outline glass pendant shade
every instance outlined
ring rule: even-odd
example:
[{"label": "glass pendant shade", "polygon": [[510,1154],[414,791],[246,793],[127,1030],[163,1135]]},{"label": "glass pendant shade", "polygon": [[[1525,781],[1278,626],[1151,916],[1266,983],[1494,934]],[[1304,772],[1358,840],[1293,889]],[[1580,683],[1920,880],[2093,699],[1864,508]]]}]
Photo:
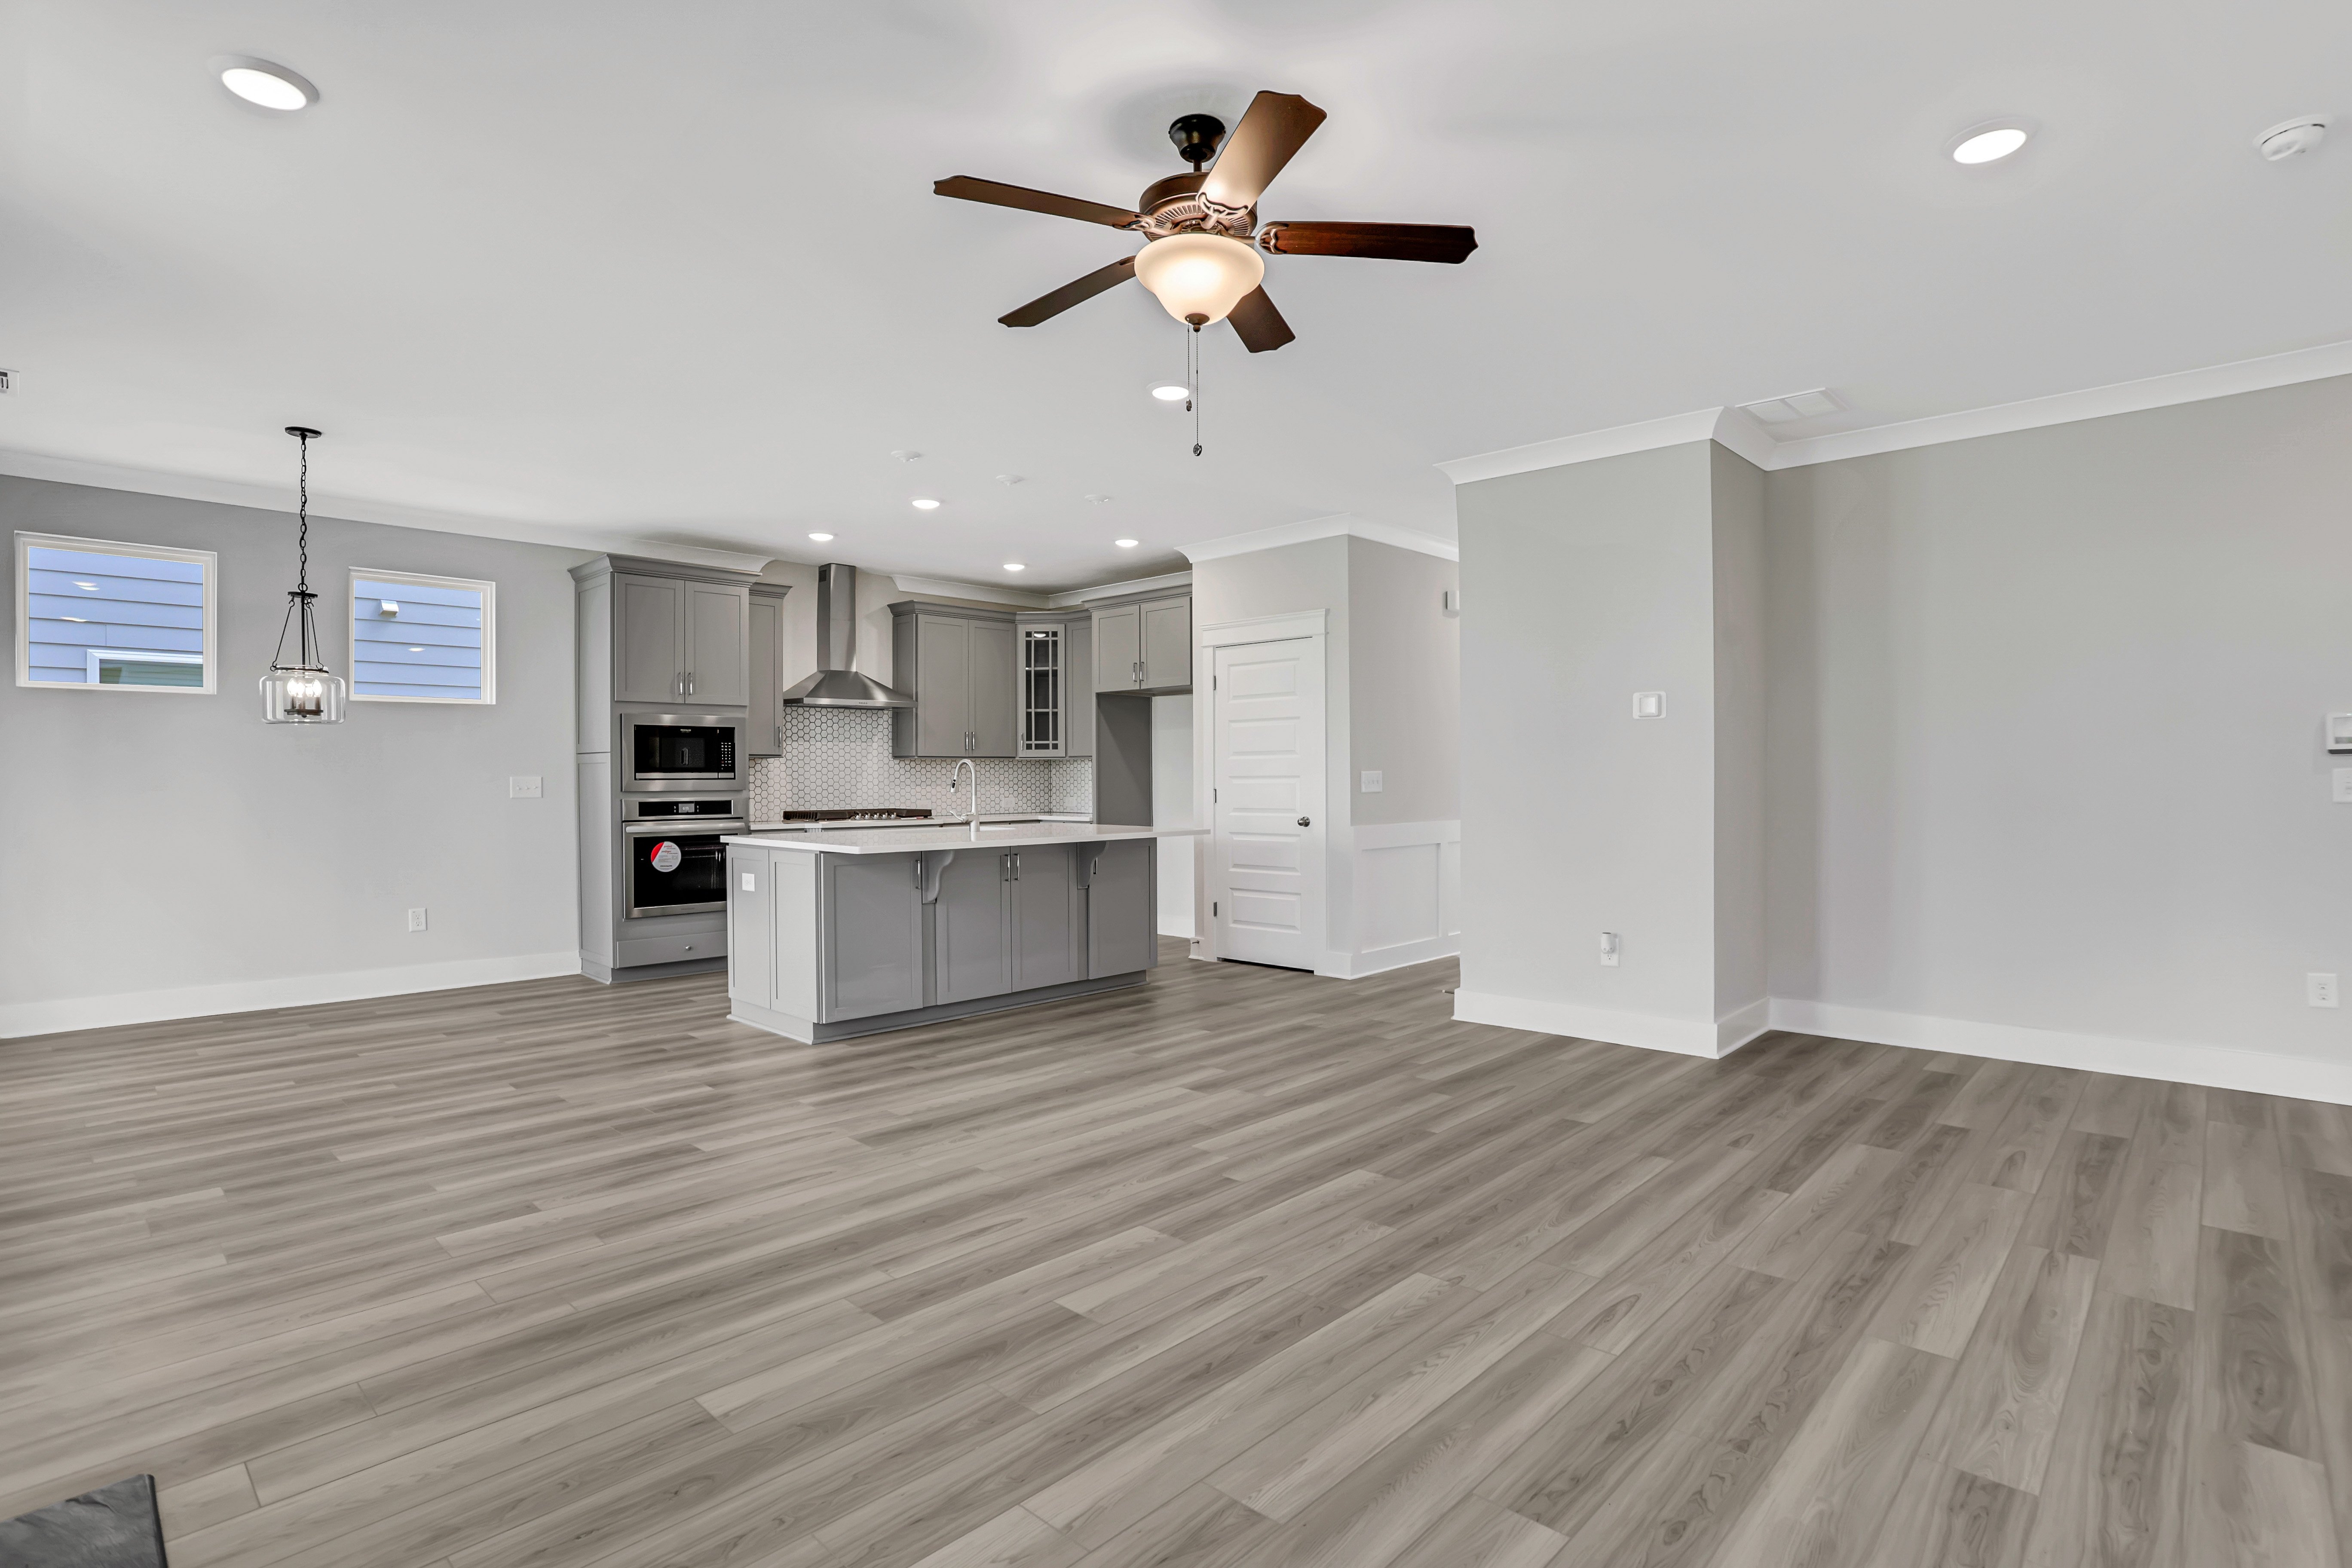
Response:
[{"label": "glass pendant shade", "polygon": [[1264,262],[1250,244],[1223,236],[1202,233],[1181,233],[1153,240],[1136,257],[1135,276],[1155,295],[1172,317],[1198,327],[1224,319],[1242,300],[1259,286],[1265,273]]},{"label": "glass pendant shade", "polygon": [[259,682],[265,707],[265,721],[274,723],[332,723],[341,721],[347,686],[343,679],[323,669],[275,668]]}]

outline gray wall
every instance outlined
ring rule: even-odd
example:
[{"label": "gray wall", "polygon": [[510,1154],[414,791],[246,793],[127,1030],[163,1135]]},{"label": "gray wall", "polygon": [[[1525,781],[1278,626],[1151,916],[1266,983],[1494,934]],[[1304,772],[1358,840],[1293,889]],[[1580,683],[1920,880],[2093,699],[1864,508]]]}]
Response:
[{"label": "gray wall", "polygon": [[1769,772],[1772,994],[1909,1014],[2352,1060],[2352,1014],[2305,1005],[2305,972],[2352,973],[2352,806],[2331,805],[2322,716],[2352,708],[2352,377],[1770,474],[1768,478],[1770,658]]},{"label": "gray wall", "polygon": [[[1467,484],[1457,491],[1465,617],[1462,624],[1463,989],[1712,1025],[1716,1019],[1713,711],[1716,678],[1711,444],[1699,442]],[[1632,692],[1664,691],[1664,718],[1633,720]],[[1613,969],[1598,963],[1598,932],[1622,932],[1624,960]]]},{"label": "gray wall", "polygon": [[1743,458],[1717,445],[1710,449],[1713,516],[1714,707],[1715,966],[1717,1017],[1769,998],[1767,913],[1766,767],[1767,661],[1764,473]]},{"label": "gray wall", "polygon": [[[488,709],[355,702],[339,727],[265,726],[255,685],[270,662],[295,566],[295,520],[284,513],[0,477],[0,521],[5,528],[218,552],[219,690],[214,697],[0,687],[0,818],[12,824],[0,874],[0,1007],[135,992],[575,952],[571,565],[586,552],[314,518],[310,577],[331,664],[348,678],[346,570],[351,564],[491,579],[498,584],[498,702]],[[544,799],[509,800],[509,775],[541,775]],[[431,910],[427,932],[405,931],[405,909]],[[11,635],[16,636],[14,581],[7,583]]]},{"label": "gray wall", "polygon": [[[1351,647],[1348,682],[1352,766],[1343,784],[1353,794],[1352,820],[1355,825],[1450,821],[1460,816],[1460,616],[1443,609],[1443,594],[1458,586],[1459,570],[1454,561],[1351,536],[1347,545],[1349,612],[1351,625],[1374,630]],[[1361,794],[1360,774],[1370,768],[1383,773],[1382,793]]]}]

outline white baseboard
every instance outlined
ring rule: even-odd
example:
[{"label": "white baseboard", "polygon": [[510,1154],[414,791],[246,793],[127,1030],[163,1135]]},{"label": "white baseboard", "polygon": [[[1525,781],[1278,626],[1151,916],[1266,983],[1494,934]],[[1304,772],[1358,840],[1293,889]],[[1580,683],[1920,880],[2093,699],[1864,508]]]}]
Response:
[{"label": "white baseboard", "polygon": [[580,973],[579,953],[575,951],[467,960],[0,1005],[0,1038],[16,1038],[59,1032],[324,1004]]},{"label": "white baseboard", "polygon": [[2352,1105],[2352,1064],[2185,1042],[2141,1040],[1894,1012],[1801,999],[1774,998],[1769,1010],[1773,1028],[1922,1049]]},{"label": "white baseboard", "polygon": [[1718,1058],[1765,1030],[1762,1022],[1745,1034],[1732,1022],[1758,1010],[1760,1004],[1717,1024],[1592,1007],[1576,1004],[1462,990],[1455,993],[1454,1016],[1460,1020],[1707,1058]]},{"label": "white baseboard", "polygon": [[1454,933],[1356,953],[1327,951],[1314,973],[1329,977],[1357,978],[1454,955],[1459,952],[1459,933]]}]

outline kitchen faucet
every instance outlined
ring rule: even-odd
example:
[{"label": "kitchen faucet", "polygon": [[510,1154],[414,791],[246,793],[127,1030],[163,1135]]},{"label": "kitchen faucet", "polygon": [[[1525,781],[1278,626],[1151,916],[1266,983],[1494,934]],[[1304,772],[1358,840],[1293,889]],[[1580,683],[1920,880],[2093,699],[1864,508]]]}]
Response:
[{"label": "kitchen faucet", "polygon": [[976,764],[969,758],[960,758],[950,771],[950,790],[952,798],[959,778],[965,770],[970,770],[971,786],[971,801],[965,815],[969,823],[971,838],[976,843],[978,832],[978,790]]}]

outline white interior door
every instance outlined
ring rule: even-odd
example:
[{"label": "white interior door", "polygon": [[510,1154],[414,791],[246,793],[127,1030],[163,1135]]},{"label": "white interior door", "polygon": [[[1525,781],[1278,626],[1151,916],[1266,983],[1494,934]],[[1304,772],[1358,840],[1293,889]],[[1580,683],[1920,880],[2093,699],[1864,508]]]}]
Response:
[{"label": "white interior door", "polygon": [[1213,753],[1210,888],[1218,957],[1313,970],[1323,946],[1324,688],[1323,640],[1311,637],[1215,648],[1213,695]]}]

